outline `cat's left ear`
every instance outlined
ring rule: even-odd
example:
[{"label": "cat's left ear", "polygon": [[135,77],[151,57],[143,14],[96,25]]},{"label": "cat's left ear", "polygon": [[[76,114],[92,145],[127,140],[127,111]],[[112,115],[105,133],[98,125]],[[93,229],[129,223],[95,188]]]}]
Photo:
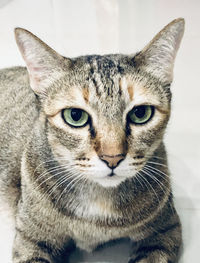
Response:
[{"label": "cat's left ear", "polygon": [[184,32],[184,28],[185,22],[183,18],[179,18],[174,20],[160,31],[146,47],[134,57],[136,67],[143,69],[156,77],[160,80],[166,85],[171,83],[173,79],[173,70],[174,62],[176,55],[178,49]]},{"label": "cat's left ear", "polygon": [[28,70],[30,81],[30,85],[34,92],[41,97],[45,97],[47,94],[47,90],[50,85],[62,76],[64,71],[63,69],[66,68],[68,60],[57,53],[37,37],[30,32],[24,29],[20,28],[15,28],[15,35],[17,44],[26,64]]}]

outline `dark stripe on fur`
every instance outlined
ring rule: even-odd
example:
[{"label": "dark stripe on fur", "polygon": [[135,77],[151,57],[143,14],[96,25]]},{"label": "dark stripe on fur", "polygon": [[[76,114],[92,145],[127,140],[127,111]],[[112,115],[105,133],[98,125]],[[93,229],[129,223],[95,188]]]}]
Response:
[{"label": "dark stripe on fur", "polygon": [[162,251],[167,252],[165,247],[157,245],[153,246],[147,246],[143,247],[145,246],[139,248],[137,251],[137,253],[140,253],[144,255],[147,255],[155,251],[155,250],[159,251],[158,250]]},{"label": "dark stripe on fur", "polygon": [[39,241],[38,243],[37,241],[37,246],[44,252],[50,254],[50,255],[53,254],[53,250],[51,246],[51,245],[44,241]]},{"label": "dark stripe on fur", "polygon": [[99,87],[97,82],[95,78],[92,78],[92,81],[96,89],[96,93],[99,98],[101,96],[101,92],[99,91]]},{"label": "dark stripe on fur", "polygon": [[127,262],[130,263],[136,263],[145,258],[147,257],[143,255],[140,255],[138,256],[134,259],[131,259]]},{"label": "dark stripe on fur", "polygon": [[49,263],[51,262],[43,258],[39,257],[34,257],[36,258],[33,258],[29,260],[22,262],[20,263],[37,263],[35,262],[42,263]]},{"label": "dark stripe on fur", "polygon": [[140,261],[140,260],[148,257],[148,255],[156,251],[162,251],[166,253],[168,252],[165,247],[157,245],[155,246],[148,246],[144,247],[144,246],[139,248],[136,253],[137,254],[136,258],[130,260],[128,263],[136,263]]},{"label": "dark stripe on fur", "polygon": [[24,240],[31,242],[33,242],[30,238],[30,237],[25,234],[25,232],[16,227],[16,231],[19,232],[20,235],[23,239]]},{"label": "dark stripe on fur", "polygon": [[175,223],[170,225],[169,225],[163,229],[159,230],[159,233],[163,234],[167,232],[176,228],[176,227],[180,227],[180,223],[178,222]]},{"label": "dark stripe on fur", "polygon": [[32,239],[28,236],[26,235],[24,231],[23,231],[18,228],[16,228],[16,231],[19,232],[23,239],[27,241],[28,242],[34,243],[44,252],[50,255],[54,253],[52,252],[57,250],[51,246],[52,245],[45,241],[40,241],[36,242],[38,241]]}]

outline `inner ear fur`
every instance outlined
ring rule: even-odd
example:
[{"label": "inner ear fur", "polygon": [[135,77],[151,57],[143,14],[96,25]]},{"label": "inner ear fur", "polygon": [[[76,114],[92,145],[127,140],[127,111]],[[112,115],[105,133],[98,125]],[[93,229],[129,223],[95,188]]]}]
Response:
[{"label": "inner ear fur", "polygon": [[60,55],[41,40],[36,36],[30,32],[24,29],[20,28],[15,28],[15,36],[17,44],[24,60],[26,64],[29,75],[30,81],[30,85],[33,90],[37,95],[42,96],[46,96],[48,91],[48,87],[56,80],[60,78],[63,74],[67,67],[68,63],[70,63],[70,59],[65,58]]},{"label": "inner ear fur", "polygon": [[174,20],[162,29],[152,40],[149,44],[145,46],[145,48],[134,57],[134,60],[136,67],[140,68],[153,75],[163,82],[166,85],[172,82],[173,78],[173,73],[174,61],[184,32],[185,22],[183,18],[179,18]]}]

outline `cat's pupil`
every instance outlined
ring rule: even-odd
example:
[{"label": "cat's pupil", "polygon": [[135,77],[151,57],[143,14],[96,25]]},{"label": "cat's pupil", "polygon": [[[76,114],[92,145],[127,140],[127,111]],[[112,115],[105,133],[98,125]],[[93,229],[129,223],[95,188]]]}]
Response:
[{"label": "cat's pupil", "polygon": [[71,116],[74,121],[79,121],[81,119],[82,115],[82,110],[78,109],[72,109],[71,112]]},{"label": "cat's pupil", "polygon": [[146,111],[144,106],[140,106],[140,107],[135,108],[134,112],[137,118],[143,118],[145,114]]}]

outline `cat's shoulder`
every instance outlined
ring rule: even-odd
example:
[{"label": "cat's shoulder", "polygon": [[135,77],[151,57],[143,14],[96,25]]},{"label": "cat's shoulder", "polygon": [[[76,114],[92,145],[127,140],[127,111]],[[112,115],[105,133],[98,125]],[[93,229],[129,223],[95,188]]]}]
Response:
[{"label": "cat's shoulder", "polygon": [[0,76],[3,75],[16,75],[27,74],[27,70],[26,67],[20,66],[16,66],[12,67],[4,68],[0,69]]},{"label": "cat's shoulder", "polygon": [[0,69],[0,83],[4,83],[4,84],[12,82],[17,80],[20,81],[25,81],[25,83],[28,79],[28,73],[26,68],[25,67],[17,66],[15,67],[13,67]]}]

